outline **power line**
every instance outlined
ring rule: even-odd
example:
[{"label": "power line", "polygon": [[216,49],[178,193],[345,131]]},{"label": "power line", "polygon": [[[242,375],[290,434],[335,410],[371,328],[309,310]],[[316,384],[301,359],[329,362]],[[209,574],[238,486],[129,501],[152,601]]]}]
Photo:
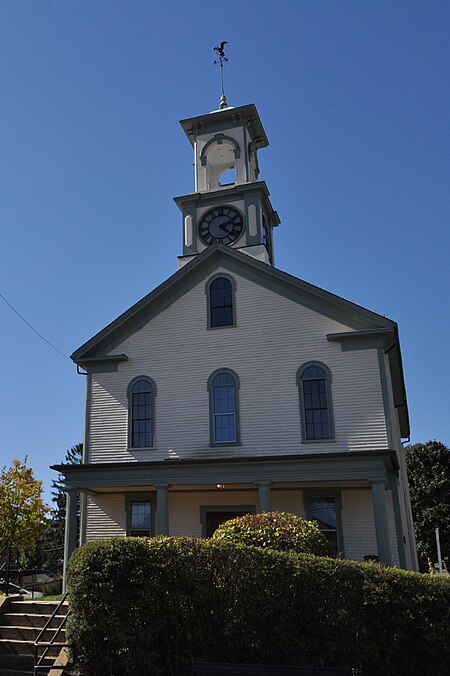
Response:
[{"label": "power line", "polygon": [[61,351],[54,345],[49,341],[38,331],[27,321],[5,297],[0,293],[0,298],[2,298],[5,303],[13,310],[15,314],[17,314],[28,327],[35,333],[48,345],[66,359],[70,360],[68,356]]}]

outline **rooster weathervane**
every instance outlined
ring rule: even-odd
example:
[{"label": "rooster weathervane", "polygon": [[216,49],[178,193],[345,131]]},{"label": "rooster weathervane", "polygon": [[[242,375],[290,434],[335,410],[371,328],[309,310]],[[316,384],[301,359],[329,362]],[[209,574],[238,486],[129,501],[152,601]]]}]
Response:
[{"label": "rooster weathervane", "polygon": [[229,43],[226,41],[222,41],[219,46],[214,47],[213,49],[216,53],[218,58],[214,58],[214,64],[220,65],[221,77],[221,88],[220,109],[227,108],[228,106],[224,91],[224,75],[223,70],[224,62],[228,62],[229,58],[225,56],[224,45]]}]

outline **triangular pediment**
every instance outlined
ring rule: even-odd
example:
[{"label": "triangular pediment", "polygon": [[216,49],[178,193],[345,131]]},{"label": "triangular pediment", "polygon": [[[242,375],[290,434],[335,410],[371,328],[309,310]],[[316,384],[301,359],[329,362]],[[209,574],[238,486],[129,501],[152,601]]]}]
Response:
[{"label": "triangular pediment", "polygon": [[350,331],[358,331],[384,329],[394,330],[396,326],[395,322],[320,288],[257,260],[250,256],[219,244],[215,244],[207,249],[118,317],[74,352],[70,357],[77,363],[81,365],[85,360],[100,359],[108,354],[127,337],[134,333],[199,283],[215,272],[219,268],[240,275],[266,288],[348,327]]}]

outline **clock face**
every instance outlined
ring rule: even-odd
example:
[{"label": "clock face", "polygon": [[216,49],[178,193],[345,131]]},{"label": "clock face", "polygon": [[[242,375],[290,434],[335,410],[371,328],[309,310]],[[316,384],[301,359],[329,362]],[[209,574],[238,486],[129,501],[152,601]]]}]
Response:
[{"label": "clock face", "polygon": [[201,219],[199,225],[199,234],[201,239],[205,244],[209,245],[215,242],[219,242],[223,244],[230,244],[238,239],[242,233],[244,228],[244,220],[242,215],[236,208],[229,206],[218,206],[205,213]]}]

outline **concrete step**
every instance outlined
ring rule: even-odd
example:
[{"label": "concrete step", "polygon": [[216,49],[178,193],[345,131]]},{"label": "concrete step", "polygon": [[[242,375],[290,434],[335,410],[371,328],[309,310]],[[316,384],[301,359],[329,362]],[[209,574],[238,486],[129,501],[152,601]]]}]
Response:
[{"label": "concrete step", "polygon": [[[34,642],[42,630],[41,628],[30,626],[2,626],[0,629],[0,637],[7,640],[16,639],[22,641],[29,641]],[[55,629],[48,628],[40,638],[39,641],[50,642],[55,635]],[[65,631],[63,629],[58,632],[58,635],[55,640],[59,642],[65,642]]]},{"label": "concrete step", "polygon": [[[34,644],[35,643],[16,639],[8,639],[0,638],[0,655],[27,655],[34,656],[35,650]],[[57,657],[61,649],[63,641],[59,641],[49,648],[48,655],[50,657]]]},{"label": "concrete step", "polygon": [[[12,601],[8,608],[8,613],[34,614],[51,616],[57,607],[58,607],[59,601],[51,602],[27,601]],[[68,604],[64,603],[58,612],[62,615],[67,614],[68,608]]]},{"label": "concrete step", "polygon": [[3,673],[8,674],[33,674],[34,664],[34,658],[30,656],[18,655],[0,655],[0,674],[3,675]]},{"label": "concrete step", "polygon": [[[3,610],[8,610],[0,616],[0,676],[33,676],[34,670],[35,640],[53,613],[59,607],[59,602],[31,600],[11,600]],[[55,630],[58,629],[68,611],[68,604],[64,603],[58,610],[58,615],[52,618],[50,626],[39,640],[47,642],[55,639],[55,643],[48,649],[47,656],[44,662],[50,668],[59,654],[65,641],[65,632],[63,628],[55,638]],[[40,647],[39,653],[41,656],[46,647]]]},{"label": "concrete step", "polygon": [[20,655],[0,655],[0,668],[5,669],[14,669],[27,671],[34,667],[34,658],[30,656]]},{"label": "concrete step", "polygon": [[[43,628],[49,619],[49,616],[44,614],[40,615],[36,614],[16,613],[7,613],[0,617],[0,622],[2,626],[0,626],[0,635],[2,631],[2,627],[10,626],[21,627],[25,627],[27,626],[37,628]],[[50,628],[55,628],[59,627],[65,615],[56,615],[52,620],[50,624]]]}]

